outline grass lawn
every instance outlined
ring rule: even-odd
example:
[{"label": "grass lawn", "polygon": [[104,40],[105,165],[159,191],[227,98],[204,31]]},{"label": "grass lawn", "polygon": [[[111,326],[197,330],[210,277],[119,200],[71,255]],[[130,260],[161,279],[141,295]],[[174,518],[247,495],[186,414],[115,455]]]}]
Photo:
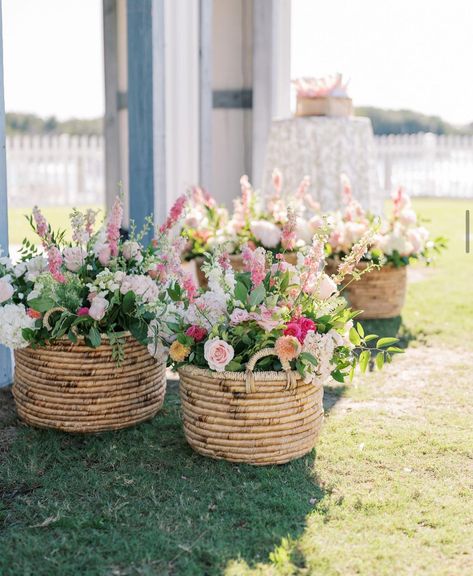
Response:
[{"label": "grass lawn", "polygon": [[152,421],[129,430],[100,436],[80,437],[18,426],[7,391],[0,398],[0,575],[14,575],[243,575],[466,575],[473,574],[473,380],[471,376],[473,317],[473,255],[464,253],[464,212],[469,202],[422,200],[415,207],[428,218],[433,232],[450,236],[450,249],[437,265],[411,282],[401,330],[409,336],[409,349],[382,372],[359,377],[354,385],[327,387],[325,402],[328,415],[315,453],[285,466],[260,468],[208,460],[197,455],[187,446],[180,426],[179,399],[173,384],[162,412]]}]

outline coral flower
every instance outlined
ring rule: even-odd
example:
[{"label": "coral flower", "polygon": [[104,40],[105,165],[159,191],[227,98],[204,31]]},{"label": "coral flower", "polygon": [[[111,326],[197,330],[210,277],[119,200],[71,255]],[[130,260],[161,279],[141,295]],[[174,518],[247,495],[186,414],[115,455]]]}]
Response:
[{"label": "coral flower", "polygon": [[299,341],[296,337],[288,335],[279,337],[276,341],[275,346],[276,352],[281,362],[289,362],[294,359],[298,357],[301,351],[301,345]]},{"label": "coral flower", "polygon": [[190,353],[190,348],[182,344],[177,340],[175,340],[170,347],[169,353],[172,360],[176,362],[183,362],[187,358]]},{"label": "coral flower", "polygon": [[28,308],[27,310],[27,314],[30,318],[34,319],[38,319],[42,317],[42,314],[39,312],[31,308]]}]

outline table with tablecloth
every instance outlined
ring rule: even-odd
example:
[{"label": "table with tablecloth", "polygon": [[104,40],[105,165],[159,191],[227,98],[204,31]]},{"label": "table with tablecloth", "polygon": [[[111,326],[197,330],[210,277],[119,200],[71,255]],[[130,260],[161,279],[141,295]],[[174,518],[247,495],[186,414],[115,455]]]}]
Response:
[{"label": "table with tablecloth", "polygon": [[351,181],[354,197],[366,208],[375,212],[382,212],[384,197],[379,183],[374,138],[370,119],[362,117],[336,118],[310,116],[274,120],[271,125],[264,168],[263,185],[264,194],[271,191],[271,176],[274,168],[279,168],[283,175],[284,189],[287,193],[294,192],[303,176],[308,175],[311,180],[311,192],[320,203],[323,210],[332,210],[338,208],[341,203],[340,174],[345,173]]}]

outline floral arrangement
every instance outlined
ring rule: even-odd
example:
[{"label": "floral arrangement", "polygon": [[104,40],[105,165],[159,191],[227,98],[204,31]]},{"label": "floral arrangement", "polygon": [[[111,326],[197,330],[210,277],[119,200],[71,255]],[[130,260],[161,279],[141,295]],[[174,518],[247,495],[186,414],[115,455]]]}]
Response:
[{"label": "floral arrangement", "polygon": [[348,82],[343,82],[343,75],[339,73],[334,75],[330,75],[320,78],[304,77],[293,80],[292,83],[296,90],[296,94],[298,98],[319,98],[324,97],[345,98],[349,97],[347,92]]},{"label": "floral arrangement", "polygon": [[194,188],[190,193],[188,214],[183,223],[181,234],[189,241],[184,254],[185,260],[206,254],[225,243],[229,254],[240,254],[243,246],[247,244],[254,248],[262,247],[276,254],[282,251],[291,252],[311,243],[314,233],[322,227],[323,221],[318,213],[320,208],[309,192],[310,182],[309,177],[304,177],[294,194],[283,194],[283,182],[281,173],[276,168],[272,177],[273,190],[264,198],[252,188],[247,176],[243,176],[240,181],[242,195],[234,201],[234,209],[231,217],[225,208],[218,207],[210,195],[199,188]]},{"label": "floral arrangement", "polygon": [[169,232],[182,215],[185,199],[179,198],[167,219],[148,246],[143,246],[143,238],[152,225],[149,218],[140,234],[132,227],[129,238],[125,240],[120,234],[123,211],[122,201],[117,198],[110,213],[101,226],[95,229],[97,213],[92,210],[81,212],[74,209],[70,215],[73,241],[65,241],[65,232],[54,232],[39,209],[35,207],[29,220],[40,241],[40,247],[27,240],[23,241],[20,261],[14,265],[8,257],[0,257],[0,343],[13,349],[41,345],[65,336],[75,343],[79,335],[83,337],[86,344],[94,348],[100,346],[103,336],[107,336],[119,361],[125,332],[129,332],[141,343],[149,346],[154,356],[163,351],[157,350],[155,333],[158,319],[167,313],[169,300],[168,289],[177,279],[191,296],[196,289],[190,278],[184,275],[180,267],[181,237],[172,242]]},{"label": "floral arrangement", "polygon": [[[388,219],[379,220],[377,224],[377,232],[374,236],[371,247],[364,256],[363,260],[379,265],[391,264],[397,267],[408,265],[413,258],[430,263],[435,253],[441,251],[446,245],[446,240],[442,238],[431,239],[429,232],[424,226],[420,226],[410,198],[403,188],[399,188],[392,196],[392,216]],[[378,219],[373,215],[365,211],[353,196],[351,186],[347,177],[342,175],[342,192],[344,209],[328,216],[327,220],[331,231],[327,245],[327,257],[340,259],[350,252],[352,247],[375,223]]]},{"label": "floral arrangement", "polygon": [[[275,349],[277,357],[266,357],[258,363],[257,370],[282,370],[282,363],[287,362],[308,382],[318,379],[324,382],[331,376],[340,382],[353,373],[358,361],[364,372],[371,356],[367,344],[375,335],[365,336],[361,326],[354,327],[353,320],[357,313],[350,310],[337,288],[344,276],[352,272],[364,254],[371,239],[371,232],[367,232],[344,260],[336,276],[330,277],[323,272],[325,239],[316,236],[311,245],[300,251],[295,266],[286,262],[282,254],[276,254],[261,247],[253,248],[246,244],[242,252],[244,271],[235,273],[231,267],[228,253],[216,250],[203,267],[209,283],[209,291],[186,297],[176,285],[170,294],[176,302],[174,321],[168,323],[169,332],[167,342],[171,364],[176,368],[189,364],[219,372],[244,371],[248,361],[256,352],[269,347]],[[398,340],[389,338],[377,341],[377,364],[380,368],[384,361],[400,350],[392,345]]]}]

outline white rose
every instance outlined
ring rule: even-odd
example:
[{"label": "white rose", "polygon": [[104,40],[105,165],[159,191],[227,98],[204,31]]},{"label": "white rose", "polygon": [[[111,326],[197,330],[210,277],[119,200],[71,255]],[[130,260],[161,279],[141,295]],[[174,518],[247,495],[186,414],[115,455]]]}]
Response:
[{"label": "white rose", "polygon": [[250,222],[250,229],[252,233],[259,242],[266,248],[276,248],[280,242],[281,238],[281,231],[279,227],[272,223],[267,221],[260,220]]},{"label": "white rose", "polygon": [[126,241],[123,245],[122,251],[123,257],[127,260],[134,259],[138,263],[142,261],[143,257],[140,250],[140,245],[135,241]]},{"label": "white rose", "polygon": [[204,356],[211,370],[214,370],[218,372],[223,372],[228,364],[234,357],[234,348],[226,342],[218,338],[214,338],[207,341],[204,346]]},{"label": "white rose", "polygon": [[0,303],[2,303],[10,299],[14,293],[14,289],[12,285],[10,284],[6,278],[1,278],[0,281]]}]

